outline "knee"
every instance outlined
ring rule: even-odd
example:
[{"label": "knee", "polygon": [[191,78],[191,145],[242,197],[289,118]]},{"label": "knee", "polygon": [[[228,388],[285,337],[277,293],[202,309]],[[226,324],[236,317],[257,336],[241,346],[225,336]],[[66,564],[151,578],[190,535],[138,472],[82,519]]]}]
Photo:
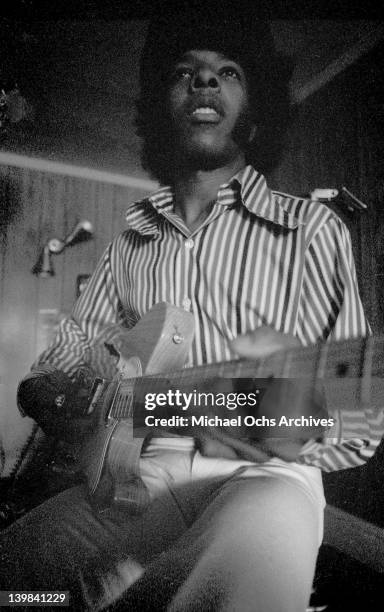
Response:
[{"label": "knee", "polygon": [[212,523],[212,530],[221,541],[236,547],[241,543],[242,550],[247,549],[251,554],[255,551],[260,551],[260,547],[267,550],[288,548],[307,555],[311,550],[312,556],[317,553],[318,543],[319,519],[321,512],[315,501],[311,499],[301,490],[293,485],[275,478],[252,479],[245,478],[234,483],[229,488],[224,488],[216,500],[216,509]]}]

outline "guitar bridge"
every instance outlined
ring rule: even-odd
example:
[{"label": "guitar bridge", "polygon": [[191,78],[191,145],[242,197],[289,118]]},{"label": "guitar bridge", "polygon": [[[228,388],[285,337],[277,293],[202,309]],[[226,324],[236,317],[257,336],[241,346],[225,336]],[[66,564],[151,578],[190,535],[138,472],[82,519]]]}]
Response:
[{"label": "guitar bridge", "polygon": [[118,419],[118,420],[131,419],[133,415],[134,383],[132,383],[128,380],[120,380],[115,391],[111,405],[107,415],[107,421]]}]

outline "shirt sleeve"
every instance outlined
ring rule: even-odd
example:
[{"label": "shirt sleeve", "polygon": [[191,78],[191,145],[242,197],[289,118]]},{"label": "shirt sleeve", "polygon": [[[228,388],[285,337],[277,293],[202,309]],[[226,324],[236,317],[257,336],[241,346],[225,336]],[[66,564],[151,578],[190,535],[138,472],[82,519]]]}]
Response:
[{"label": "shirt sleeve", "polygon": [[297,336],[305,346],[319,341],[332,340],[342,340],[367,336],[371,331],[365,315],[359,294],[350,236],[345,224],[333,215],[322,226],[310,242],[306,250],[302,286],[298,312]]},{"label": "shirt sleeve", "polygon": [[[298,319],[298,336],[305,345],[322,340],[338,341],[371,335],[370,326],[365,316],[358,289],[355,265],[352,250],[350,235],[344,223],[340,220],[332,216],[315,235],[307,250],[303,280],[303,288]],[[312,440],[302,448],[300,462],[316,466],[328,472],[362,465],[373,455],[379,444],[384,431],[384,413],[382,409],[368,407],[348,410],[329,409],[329,416],[334,418],[335,424],[320,443]]]},{"label": "shirt sleeve", "polygon": [[[97,340],[107,330],[124,323],[124,314],[117,287],[112,263],[116,258],[116,252],[117,246],[115,241],[108,246],[98,264],[87,286],[82,293],[74,307],[71,316],[63,320],[52,343],[39,357],[32,367],[36,372],[41,364],[49,364],[63,371],[73,379],[81,367],[91,367],[98,375],[111,376],[112,361],[102,343]],[[108,339],[107,335],[103,340]]]}]

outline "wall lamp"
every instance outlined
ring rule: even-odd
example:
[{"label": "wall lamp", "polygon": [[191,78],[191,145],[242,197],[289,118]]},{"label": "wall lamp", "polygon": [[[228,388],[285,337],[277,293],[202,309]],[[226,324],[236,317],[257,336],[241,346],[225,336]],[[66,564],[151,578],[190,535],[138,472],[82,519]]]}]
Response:
[{"label": "wall lamp", "polygon": [[50,239],[43,248],[36,263],[31,270],[32,273],[41,278],[47,278],[55,275],[52,259],[52,255],[57,255],[64,251],[64,249],[89,240],[93,238],[93,227],[90,221],[86,220],[81,220],[67,237],[62,240],[55,238]]},{"label": "wall lamp", "polygon": [[353,193],[344,186],[339,189],[331,188],[327,189],[315,188],[310,194],[311,199],[317,201],[328,201],[334,200],[338,204],[345,204],[348,211],[353,212],[357,211],[362,212],[368,212],[368,206],[354,195]]}]

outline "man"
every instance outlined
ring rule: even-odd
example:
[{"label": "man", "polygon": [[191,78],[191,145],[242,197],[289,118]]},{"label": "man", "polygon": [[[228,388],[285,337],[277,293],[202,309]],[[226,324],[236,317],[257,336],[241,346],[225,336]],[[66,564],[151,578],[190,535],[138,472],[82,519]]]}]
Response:
[{"label": "man", "polygon": [[[81,366],[94,365],[99,346],[95,338],[112,324],[132,327],[155,303],[167,301],[194,314],[195,334],[187,365],[227,360],[237,354],[255,357],[275,348],[368,334],[357,288],[349,238],[345,227],[331,211],[311,202],[269,191],[263,176],[247,163],[254,158],[266,168],[276,152],[269,129],[272,118],[278,133],[286,97],[279,64],[265,23],[195,14],[151,25],[143,56],[138,125],[144,140],[144,163],[166,187],[128,209],[128,228],[107,249],[70,319],[64,321],[55,340],[20,387],[19,400],[22,409],[37,420],[46,431],[74,434],[77,426],[66,422],[59,397]],[[150,501],[141,514],[129,516],[111,508],[100,512],[93,506],[84,487],[69,490],[42,505],[11,527],[2,537],[3,589],[70,590],[72,609],[101,609],[116,601],[117,609],[185,611],[189,610],[304,611],[309,599],[318,547],[321,541],[324,499],[318,467],[328,446],[319,442],[308,455],[300,454],[293,463],[268,454],[261,462],[249,461],[227,444],[202,438],[199,452],[193,437],[168,436],[149,439],[141,452],[140,471]],[[339,468],[337,452],[331,459]]]}]

